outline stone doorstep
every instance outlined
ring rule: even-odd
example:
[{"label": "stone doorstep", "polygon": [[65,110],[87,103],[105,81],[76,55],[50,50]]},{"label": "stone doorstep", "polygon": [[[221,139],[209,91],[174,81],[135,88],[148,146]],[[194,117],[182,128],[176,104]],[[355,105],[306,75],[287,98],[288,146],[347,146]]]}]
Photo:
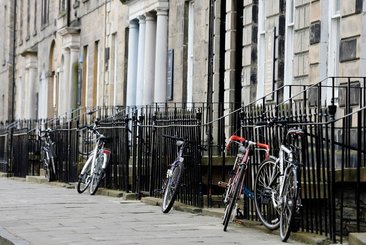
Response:
[{"label": "stone doorstep", "polygon": [[351,245],[366,245],[366,233],[350,233],[348,239],[348,244]]}]

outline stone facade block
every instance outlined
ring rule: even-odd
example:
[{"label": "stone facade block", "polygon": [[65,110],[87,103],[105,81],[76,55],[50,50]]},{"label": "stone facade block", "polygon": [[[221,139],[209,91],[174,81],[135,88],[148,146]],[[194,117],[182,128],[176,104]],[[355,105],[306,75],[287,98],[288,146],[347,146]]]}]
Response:
[{"label": "stone facade block", "polygon": [[355,13],[356,13],[356,1],[358,0],[350,0],[346,1],[341,1],[341,15],[351,15]]},{"label": "stone facade block", "polygon": [[247,45],[251,45],[252,43],[252,34],[253,36],[252,29],[252,25],[246,25],[248,26],[244,26],[243,31],[243,36],[242,38],[243,46]]},{"label": "stone facade block", "polygon": [[310,10],[310,21],[309,19],[310,23],[311,23],[321,20],[321,1],[314,1],[316,2],[312,2]]},{"label": "stone facade block", "polygon": [[236,31],[227,31],[225,34],[225,50],[229,50],[233,49],[236,45]]},{"label": "stone facade block", "polygon": [[361,35],[363,26],[364,23],[362,21],[362,15],[356,14],[358,15],[353,15],[342,18],[341,25],[341,38],[345,38],[355,36]]},{"label": "stone facade block", "polygon": [[309,63],[310,65],[319,63],[320,61],[320,45],[318,44],[314,45],[312,45],[309,49]]},{"label": "stone facade block", "polygon": [[237,28],[237,24],[236,22],[237,16],[237,12],[235,11],[231,11],[233,12],[227,12],[226,21],[226,30],[233,30]]},{"label": "stone facade block", "polygon": [[[226,90],[230,89],[234,89],[235,85],[235,70],[227,70],[225,71],[224,80],[224,89]],[[226,99],[225,102],[227,102]]]},{"label": "stone facade block", "polygon": [[320,81],[320,69],[319,64],[310,64],[309,73],[309,79],[312,81]]},{"label": "stone facade block", "polygon": [[225,54],[225,70],[233,69],[235,68],[236,60],[235,62],[236,58],[235,56],[236,52],[235,54],[236,51],[234,50],[230,50],[232,51],[226,51]]},{"label": "stone facade block", "polygon": [[339,68],[339,75],[342,76],[354,76],[354,74],[361,74],[361,69],[360,64],[361,64],[359,60],[354,60],[352,61],[351,61],[340,63]]},{"label": "stone facade block", "polygon": [[242,64],[244,66],[250,66],[252,63],[252,47],[250,46],[247,46],[243,47]]}]

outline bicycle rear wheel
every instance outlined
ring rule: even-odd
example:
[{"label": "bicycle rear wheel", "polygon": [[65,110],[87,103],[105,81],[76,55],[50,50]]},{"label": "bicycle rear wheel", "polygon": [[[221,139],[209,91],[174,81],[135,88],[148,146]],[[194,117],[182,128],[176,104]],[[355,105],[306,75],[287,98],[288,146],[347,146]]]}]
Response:
[{"label": "bicycle rear wheel", "polygon": [[103,154],[100,154],[97,158],[93,173],[93,174],[91,177],[90,190],[90,194],[93,195],[96,193],[99,187],[104,174],[104,170],[102,168],[103,162],[105,157],[107,157]]},{"label": "bicycle rear wheel", "polygon": [[274,207],[273,199],[272,195],[276,195],[274,197],[277,201],[277,197],[279,188],[279,169],[277,165],[275,160],[271,159],[266,159],[260,166],[257,173],[255,178],[254,189],[254,196],[256,211],[259,218],[265,227],[271,230],[277,229],[279,227],[280,223],[279,209]]},{"label": "bicycle rear wheel", "polygon": [[292,227],[294,220],[297,200],[298,194],[298,186],[297,169],[293,165],[290,169],[284,181],[284,186],[282,198],[282,204],[280,218],[280,235],[283,242],[287,241],[290,235]]},{"label": "bicycle rear wheel", "polygon": [[162,212],[164,213],[168,213],[171,209],[174,203],[179,189],[183,174],[183,169],[184,167],[183,162],[179,162],[175,167],[173,167],[171,174],[168,178],[167,181],[166,186],[163,193],[162,208]]},{"label": "bicycle rear wheel", "polygon": [[233,209],[236,203],[237,198],[239,193],[241,190],[242,185],[245,172],[246,169],[245,168],[243,164],[240,168],[240,170],[238,178],[233,180],[232,186],[231,188],[235,187],[231,193],[229,193],[228,204],[225,209],[224,216],[224,220],[223,224],[224,226],[223,230],[226,231],[227,229],[228,224],[230,220]]},{"label": "bicycle rear wheel", "polygon": [[44,160],[43,158],[43,162],[45,173],[45,177],[48,182],[52,181],[51,180],[51,175],[50,162],[46,157]]}]

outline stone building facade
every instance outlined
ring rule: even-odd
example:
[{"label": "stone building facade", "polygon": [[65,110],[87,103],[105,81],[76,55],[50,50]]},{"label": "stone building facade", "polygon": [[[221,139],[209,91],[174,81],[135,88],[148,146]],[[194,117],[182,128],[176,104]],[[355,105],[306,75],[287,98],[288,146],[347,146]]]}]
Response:
[{"label": "stone building facade", "polygon": [[14,60],[13,56],[14,50],[14,36],[13,34],[15,29],[13,20],[14,12],[14,1],[0,1],[0,22],[2,23],[0,33],[0,99],[0,122],[12,121],[13,116],[13,96],[12,98],[13,90],[14,77],[13,79]]},{"label": "stone building facade", "polygon": [[[40,1],[18,0],[3,0],[0,6],[0,17],[4,22],[0,44],[0,79],[0,120],[70,116],[70,112],[81,107],[126,105],[130,106],[172,101],[181,103],[202,102],[212,103],[212,117],[217,118],[244,104],[250,103],[284,85],[305,85],[321,82],[327,83],[331,76],[364,76],[366,51],[365,38],[365,0],[340,1],[336,0],[211,0],[207,1],[189,0],[109,0],[101,1],[79,0],[44,0]],[[283,100],[289,97],[288,89],[284,87],[278,99]],[[356,78],[354,86],[360,86]],[[225,123],[230,124],[230,119]]]},{"label": "stone building facade", "polygon": [[[9,83],[14,95],[14,119],[26,119],[62,117],[69,117],[71,112],[81,107],[122,105],[125,98],[123,91],[123,78],[126,74],[124,67],[126,62],[125,51],[126,19],[127,8],[117,0],[104,1],[72,0],[45,0],[39,1],[17,0],[15,1],[2,1],[3,9],[7,9],[7,17],[10,27],[15,24],[16,33],[10,28],[7,43],[15,43],[15,56],[12,55],[12,48],[6,48],[10,61],[13,56],[16,66],[13,72],[10,66],[5,69],[9,76],[14,75],[15,79],[2,79],[3,83]],[[14,12],[8,13],[12,8],[16,8],[16,17],[12,16]],[[15,34],[15,42],[11,42],[11,34]],[[9,116],[4,115],[3,120],[8,120]],[[10,106],[3,104],[11,110]]]}]

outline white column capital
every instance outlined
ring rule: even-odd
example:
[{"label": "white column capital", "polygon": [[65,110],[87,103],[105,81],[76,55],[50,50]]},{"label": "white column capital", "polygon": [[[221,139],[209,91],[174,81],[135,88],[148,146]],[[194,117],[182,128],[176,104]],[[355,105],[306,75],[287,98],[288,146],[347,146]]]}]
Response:
[{"label": "white column capital", "polygon": [[146,13],[145,14],[145,18],[146,22],[151,21],[155,21],[155,19],[156,15],[152,12],[148,12]]},{"label": "white column capital", "polygon": [[142,24],[144,24],[146,23],[146,17],[144,15],[140,15],[138,18],[140,26]]},{"label": "white column capital", "polygon": [[156,10],[157,15],[162,15],[167,16],[168,14],[168,8],[158,7]]},{"label": "white column capital", "polygon": [[138,27],[138,22],[135,18],[133,21],[132,19],[129,23],[129,27],[130,29],[135,28],[137,29]]}]

